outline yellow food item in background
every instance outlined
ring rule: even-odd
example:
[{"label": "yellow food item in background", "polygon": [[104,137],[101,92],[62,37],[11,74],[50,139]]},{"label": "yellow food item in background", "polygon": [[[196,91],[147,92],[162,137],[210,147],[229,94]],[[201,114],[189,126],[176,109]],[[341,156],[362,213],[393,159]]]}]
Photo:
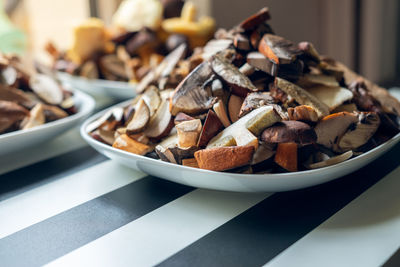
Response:
[{"label": "yellow food item in background", "polygon": [[181,17],[167,19],[162,22],[162,29],[168,33],[174,33],[183,34],[187,36],[192,48],[205,45],[206,42],[211,38],[215,31],[216,25],[215,20],[212,18],[207,16],[203,17],[196,21],[196,9],[195,5],[191,2],[185,2],[181,13]]},{"label": "yellow food item in background", "polygon": [[107,35],[105,29],[104,23],[100,19],[94,18],[90,18],[82,24],[76,27],[74,30],[73,44],[71,49],[67,53],[68,58],[77,64],[80,64],[84,61],[89,58],[95,53],[99,51],[103,51],[106,45],[107,41]]},{"label": "yellow food item in background", "polygon": [[162,5],[159,0],[124,0],[120,5],[112,19],[112,24],[118,28],[122,28],[128,31],[138,31],[145,27],[155,30],[159,29],[162,19],[163,9]]}]

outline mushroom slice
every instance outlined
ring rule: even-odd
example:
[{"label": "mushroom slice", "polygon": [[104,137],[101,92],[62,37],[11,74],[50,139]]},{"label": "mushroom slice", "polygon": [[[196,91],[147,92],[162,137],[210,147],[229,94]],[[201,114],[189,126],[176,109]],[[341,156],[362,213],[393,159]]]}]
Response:
[{"label": "mushroom slice", "polygon": [[265,56],[259,52],[249,52],[247,56],[247,63],[255,68],[260,70],[273,76],[277,73],[277,68],[274,63]]},{"label": "mushroom slice", "polygon": [[339,149],[342,151],[354,150],[368,142],[370,138],[374,135],[378,128],[380,124],[380,119],[378,114],[369,112],[371,113],[359,113],[359,121],[354,128],[350,128],[340,139],[338,143]]},{"label": "mushroom slice", "polygon": [[81,66],[80,75],[89,79],[98,79],[100,75],[99,76],[99,71],[97,66],[95,62],[93,61],[87,61]]},{"label": "mushroom slice", "polygon": [[276,77],[274,86],[283,91],[288,95],[295,99],[299,104],[304,105],[308,105],[312,107],[317,113],[319,117],[320,118],[329,114],[329,107],[312,94],[298,86],[290,82],[283,79]]},{"label": "mushroom slice", "polygon": [[313,169],[315,169],[330,166],[343,162],[349,159],[353,156],[353,152],[350,150],[340,155],[336,156],[335,156],[324,161],[319,162],[310,164],[309,163],[308,168]]},{"label": "mushroom slice", "polygon": [[127,135],[123,134],[118,137],[115,140],[112,146],[115,148],[123,150],[131,153],[140,155],[144,155],[152,151],[153,149],[151,146],[143,144],[131,138]]},{"label": "mushroom slice", "polygon": [[249,76],[255,72],[256,68],[251,65],[247,63],[246,63],[242,65],[239,69],[240,72],[247,76]]},{"label": "mushroom slice", "polygon": [[261,142],[254,154],[251,163],[251,165],[256,165],[267,160],[271,158],[275,155],[274,146],[275,145],[272,145]]},{"label": "mushroom slice", "polygon": [[197,151],[194,155],[199,166],[199,168],[204,169],[216,171],[220,171],[227,170],[242,166],[249,164],[253,156],[255,150],[254,146],[236,146],[232,147],[219,147],[201,150]]},{"label": "mushroom slice", "polygon": [[86,127],[87,132],[91,132],[101,127],[102,127],[106,126],[107,130],[114,130],[118,124],[122,121],[124,113],[124,111],[122,107],[117,107],[108,111],[98,119],[88,124],[87,129]]},{"label": "mushroom slice", "polygon": [[218,102],[214,104],[213,109],[218,117],[220,121],[221,121],[225,128],[231,125],[231,123],[228,117],[225,105],[222,100],[219,100]]},{"label": "mushroom slice", "polygon": [[247,95],[243,102],[239,113],[239,117],[242,117],[247,114],[253,110],[265,105],[274,104],[275,102],[269,92],[255,92]]},{"label": "mushroom slice", "polygon": [[239,114],[241,109],[241,107],[244,101],[244,98],[237,96],[232,94],[229,99],[228,106],[228,110],[230,119],[232,122],[232,123],[236,122],[239,118]]},{"label": "mushroom slice", "polygon": [[304,56],[307,61],[311,60],[315,62],[315,63],[319,63],[321,61],[320,56],[316,49],[315,48],[312,43],[306,42],[302,42],[298,44],[299,49],[304,53]]},{"label": "mushroom slice", "polygon": [[182,164],[182,160],[185,159],[189,158],[193,158],[194,156],[195,151],[197,151],[197,147],[181,148],[178,147],[178,138],[177,134],[168,137],[156,146],[155,150],[161,160],[177,164]]},{"label": "mushroom slice", "polygon": [[197,146],[200,147],[205,147],[210,140],[218,133],[224,128],[224,127],[217,115],[211,110],[209,110],[206,117],[203,128],[202,129]]},{"label": "mushroom slice", "polygon": [[239,25],[242,29],[246,30],[250,30],[256,27],[267,20],[271,19],[270,18],[270,16],[269,9],[266,7],[264,7],[255,14],[252,15],[240,23]]},{"label": "mushroom slice", "polygon": [[204,86],[205,82],[211,78],[212,74],[212,70],[207,62],[204,62],[197,67],[178,85],[173,94],[170,100],[170,110],[171,114],[175,116],[177,113],[182,112],[186,113],[190,115],[194,115],[205,112],[213,106],[214,98],[209,90],[205,90]]},{"label": "mushroom slice", "polygon": [[353,97],[353,93],[349,90],[345,88],[337,87],[333,87],[320,86],[316,87],[313,87],[306,90],[313,95],[322,102],[328,106],[331,111],[341,105],[345,102],[351,100]]},{"label": "mushroom slice", "polygon": [[142,99],[144,100],[148,107],[149,108],[150,116],[153,116],[156,111],[158,108],[161,102],[161,97],[160,97],[158,88],[154,86],[149,86],[143,94],[141,98]]},{"label": "mushroom slice", "polygon": [[181,148],[185,148],[192,147],[197,145],[199,136],[202,128],[202,125],[200,119],[193,119],[195,120],[191,120],[183,122],[177,125],[176,126],[178,138],[178,146]]},{"label": "mushroom slice", "polygon": [[196,119],[184,113],[181,112],[176,115],[174,120],[174,124],[177,125],[183,122],[188,121]]},{"label": "mushroom slice", "polygon": [[278,165],[285,169],[289,171],[294,172],[298,170],[298,144],[294,143],[280,143],[278,145],[274,160]]},{"label": "mushroom slice", "polygon": [[339,83],[338,82],[334,76],[323,75],[319,74],[306,74],[304,75],[299,77],[299,78],[296,83],[297,84],[301,87],[304,88],[309,88],[315,86],[337,87],[339,87]]},{"label": "mushroom slice", "polygon": [[288,108],[287,110],[289,119],[291,120],[298,121],[302,121],[317,122],[318,120],[318,115],[314,109],[310,106],[304,105],[300,105],[302,106],[297,106],[293,108]]},{"label": "mushroom slice", "polygon": [[294,43],[279,36],[271,34],[265,34],[262,38],[259,44],[258,48],[259,52],[266,56],[268,58],[275,64],[289,64],[295,61],[298,55],[302,54],[302,51]]},{"label": "mushroom slice", "polygon": [[45,123],[44,106],[42,103],[38,103],[30,112],[30,114],[29,118],[27,118],[26,122],[23,122],[23,129],[27,129],[35,127],[41,125]]},{"label": "mushroom slice", "polygon": [[239,50],[246,51],[248,51],[252,49],[249,38],[243,34],[238,33],[236,34],[235,34],[233,42],[235,48]]},{"label": "mushroom slice", "polygon": [[0,84],[0,100],[14,102],[25,107],[31,107],[33,103],[33,101],[22,91],[18,89],[16,89],[3,85]]},{"label": "mushroom slice", "polygon": [[184,166],[196,168],[199,168],[197,161],[195,158],[189,158],[187,159],[183,159],[182,161],[182,165]]},{"label": "mushroom slice", "polygon": [[150,119],[150,111],[148,106],[142,98],[138,103],[135,108],[135,112],[132,119],[128,123],[126,131],[128,135],[135,134],[140,132],[143,131]]},{"label": "mushroom slice", "polygon": [[4,132],[5,131],[17,122],[22,120],[28,116],[29,116],[29,111],[23,107],[13,102],[0,100],[0,133]]},{"label": "mushroom slice", "polygon": [[43,108],[46,121],[47,122],[53,121],[64,118],[68,116],[68,113],[56,106],[46,105],[44,105]]},{"label": "mushroom slice", "polygon": [[337,150],[339,140],[352,125],[354,126],[359,120],[357,114],[353,113],[345,112],[338,112],[340,113],[335,113],[322,118],[316,126],[315,131],[317,135],[317,143],[332,149]]},{"label": "mushroom slice", "polygon": [[307,124],[303,122],[297,121],[283,121],[277,123],[269,128],[265,129],[261,135],[261,140],[267,143],[295,143],[303,145],[311,144],[317,142],[317,136],[314,130]]},{"label": "mushroom slice", "polygon": [[212,39],[204,46],[202,56],[203,59],[206,60],[210,59],[213,56],[219,52],[220,52],[228,48],[232,45],[233,45],[233,41],[231,40],[225,39],[221,39],[215,40],[217,39]]},{"label": "mushroom slice", "polygon": [[112,146],[116,138],[115,137],[115,131],[104,130],[102,129],[98,129],[97,132],[100,138],[107,144]]},{"label": "mushroom slice", "polygon": [[63,93],[61,88],[57,82],[52,78],[48,76],[41,74],[36,74],[36,75],[30,77],[30,86],[33,91],[42,99],[49,104],[58,105],[63,101]]},{"label": "mushroom slice", "polygon": [[168,102],[166,101],[162,101],[158,109],[154,115],[150,120],[146,129],[144,133],[147,137],[155,139],[160,139],[164,137],[169,135],[170,132],[174,125],[174,121],[173,120],[170,112],[169,111]]},{"label": "mushroom slice", "polygon": [[235,94],[244,97],[250,92],[258,91],[257,87],[255,87],[248,77],[241,73],[239,69],[235,66],[224,59],[219,55],[215,55],[211,60],[211,66],[213,71],[223,80],[230,85],[232,89]]},{"label": "mushroom slice", "polygon": [[102,56],[99,61],[99,65],[103,73],[109,73],[122,79],[127,80],[128,80],[128,73],[124,62],[120,59],[119,59],[117,55],[113,54],[109,54],[109,55]]},{"label": "mushroom slice", "polygon": [[266,128],[281,120],[281,118],[279,117],[271,106],[263,106],[251,112],[245,116],[241,118],[236,122],[225,129],[216,136],[209,141],[207,148],[222,146],[230,146],[235,145],[241,146],[252,145],[258,148],[258,141],[257,136]]},{"label": "mushroom slice", "polygon": [[354,103],[351,103],[347,104],[343,104],[339,106],[332,111],[332,113],[343,112],[341,111],[353,112],[357,112],[359,111],[356,104]]}]

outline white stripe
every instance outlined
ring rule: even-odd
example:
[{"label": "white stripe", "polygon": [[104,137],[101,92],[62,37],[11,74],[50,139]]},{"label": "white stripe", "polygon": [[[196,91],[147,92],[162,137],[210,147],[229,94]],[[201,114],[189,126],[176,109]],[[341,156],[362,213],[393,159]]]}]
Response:
[{"label": "white stripe", "polygon": [[374,267],[382,265],[399,248],[400,242],[400,167],[399,167],[340,211],[279,255],[274,259],[265,265],[269,267],[288,266],[305,266],[309,267],[318,266],[339,266],[343,267],[350,266]]},{"label": "white stripe", "polygon": [[49,266],[152,266],[164,260],[228,221],[269,196],[271,194],[244,194],[203,190],[199,189],[187,194],[120,228],[50,263]]},{"label": "white stripe", "polygon": [[10,171],[42,161],[74,150],[83,147],[87,145],[85,141],[81,138],[79,133],[79,129],[75,128],[66,133],[46,143],[38,145],[23,151],[16,152],[10,153],[5,156],[1,158],[0,167],[0,175]]},{"label": "white stripe", "polygon": [[111,161],[107,161],[87,169],[45,185],[36,188],[16,196],[0,202],[0,238],[2,238],[62,212],[83,203],[142,178],[145,174],[131,170]]}]

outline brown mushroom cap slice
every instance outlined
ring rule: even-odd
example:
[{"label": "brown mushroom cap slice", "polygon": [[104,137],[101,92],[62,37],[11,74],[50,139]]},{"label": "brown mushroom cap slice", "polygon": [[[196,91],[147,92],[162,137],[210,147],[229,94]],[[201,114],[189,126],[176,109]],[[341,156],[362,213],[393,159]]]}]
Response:
[{"label": "brown mushroom cap slice", "polygon": [[176,115],[177,113],[182,112],[186,113],[190,115],[196,115],[205,112],[213,106],[214,98],[209,90],[205,90],[204,86],[205,82],[211,78],[212,74],[212,70],[207,62],[203,62],[190,73],[176,88],[170,100],[170,111],[172,115]]},{"label": "brown mushroom cap slice", "polygon": [[277,149],[274,160],[277,164],[288,171],[293,172],[297,171],[298,169],[298,144],[293,142],[288,142],[290,143],[279,143]]},{"label": "brown mushroom cap slice", "polygon": [[30,77],[30,86],[33,91],[42,99],[47,103],[49,104],[58,105],[63,101],[63,93],[61,88],[57,82],[52,78],[48,76],[41,74],[36,74],[36,75]]},{"label": "brown mushroom cap slice", "polygon": [[22,91],[18,89],[16,89],[3,85],[0,84],[0,100],[14,102],[25,107],[29,107],[33,106],[33,101]]},{"label": "brown mushroom cap slice", "polygon": [[304,105],[308,105],[315,109],[315,110],[320,118],[329,114],[329,107],[313,95],[300,87],[290,82],[283,79],[276,77],[274,86],[285,92],[287,94],[296,100],[299,104]]},{"label": "brown mushroom cap slice", "polygon": [[150,116],[153,116],[156,111],[158,108],[162,100],[161,99],[158,88],[154,86],[149,86],[142,95],[141,98],[142,99],[144,100],[148,107],[149,108]]},{"label": "brown mushroom cap slice", "polygon": [[11,126],[17,122],[22,120],[28,116],[29,116],[29,111],[23,107],[13,102],[0,100],[0,133],[4,132],[6,130],[11,127]]},{"label": "brown mushroom cap slice", "polygon": [[27,118],[26,122],[23,122],[23,129],[27,129],[32,128],[37,126],[42,125],[45,123],[44,106],[42,103],[39,103],[35,105],[35,107],[30,111],[30,115],[29,118]]},{"label": "brown mushroom cap slice", "polygon": [[270,15],[268,7],[264,7],[256,13],[247,18],[239,24],[239,28],[240,27],[245,30],[250,30],[258,26],[265,21],[270,19]]},{"label": "brown mushroom cap slice", "polygon": [[223,124],[222,123],[219,119],[217,115],[211,110],[209,110],[202,129],[197,146],[200,147],[205,147],[210,140],[224,128]]},{"label": "brown mushroom cap slice", "polygon": [[276,64],[289,64],[295,61],[298,55],[299,55],[303,52],[298,48],[298,46],[282,37],[276,35],[270,34],[265,34],[262,38],[259,44],[258,48],[259,52],[264,55]]},{"label": "brown mushroom cap slice", "polygon": [[344,112],[338,112],[340,113],[335,113],[327,116],[321,119],[316,126],[315,131],[317,135],[317,143],[329,148],[336,150],[337,148],[338,142],[340,139],[351,126],[359,122],[358,115],[354,113]]},{"label": "brown mushroom cap slice", "polygon": [[68,116],[68,113],[56,106],[46,105],[43,106],[44,112],[45,117],[47,122],[53,121],[64,118]]},{"label": "brown mushroom cap slice", "polygon": [[177,134],[170,136],[166,138],[156,146],[155,150],[161,160],[177,164],[182,164],[182,160],[185,159],[189,158],[193,158],[194,156],[195,151],[197,151],[197,147],[183,148],[179,148],[178,145],[178,138]]},{"label": "brown mushroom cap slice", "polygon": [[273,98],[272,98],[269,92],[255,92],[247,95],[243,102],[239,113],[239,117],[242,117],[247,114],[253,110],[265,105],[272,104],[276,103],[275,102]]},{"label": "brown mushroom cap slice", "polygon": [[354,150],[368,142],[369,139],[374,135],[378,128],[380,124],[380,119],[378,114],[369,112],[370,113],[363,113],[365,112],[359,114],[359,121],[354,128],[350,128],[340,139],[338,143],[339,149],[342,151]]},{"label": "brown mushroom cap slice", "polygon": [[291,120],[298,121],[304,121],[317,122],[318,120],[318,115],[314,109],[310,106],[304,105],[300,105],[302,106],[297,106],[293,108],[288,108],[287,110],[289,119]]},{"label": "brown mushroom cap slice", "polygon": [[160,105],[158,109],[154,115],[150,120],[146,129],[144,133],[147,137],[155,139],[160,139],[164,137],[169,135],[170,132],[174,125],[174,123],[173,119],[169,110],[169,106],[167,101],[163,100]]},{"label": "brown mushroom cap slice", "polygon": [[148,106],[142,98],[138,103],[136,106],[134,115],[133,115],[132,119],[128,122],[126,131],[128,135],[134,134],[143,131],[150,119],[150,110]]},{"label": "brown mushroom cap slice", "polygon": [[244,97],[250,92],[254,92],[258,90],[250,80],[249,78],[242,73],[240,71],[238,68],[224,59],[219,55],[215,55],[211,60],[211,66],[213,71],[224,81],[231,86],[232,90],[236,95]]},{"label": "brown mushroom cap slice", "polygon": [[290,143],[290,142],[299,144],[304,145],[315,143],[317,140],[317,136],[314,130],[307,124],[303,122],[297,121],[283,121],[277,123],[269,128],[265,129],[261,135],[261,140],[267,143]]},{"label": "brown mushroom cap slice", "polygon": [[261,53],[259,52],[249,52],[247,56],[247,63],[256,68],[262,71],[271,75],[271,76],[275,76],[277,71],[277,68],[274,63]]},{"label": "brown mushroom cap slice", "polygon": [[[99,61],[99,65],[101,70],[104,75],[109,74],[115,76],[120,79],[126,80],[130,79],[128,77],[128,72],[123,61],[114,54],[110,54],[108,55],[102,56]],[[95,73],[92,74],[95,75]]]}]

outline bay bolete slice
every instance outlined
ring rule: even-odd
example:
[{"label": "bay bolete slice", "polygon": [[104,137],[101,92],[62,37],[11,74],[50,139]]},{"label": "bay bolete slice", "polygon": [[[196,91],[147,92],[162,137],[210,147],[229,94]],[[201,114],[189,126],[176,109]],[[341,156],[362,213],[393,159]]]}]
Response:
[{"label": "bay bolete slice", "polygon": [[277,123],[274,125],[265,129],[261,135],[261,140],[267,143],[295,143],[303,145],[311,144],[317,142],[317,136],[314,130],[307,124],[303,122],[297,121],[283,121]]},{"label": "bay bolete slice", "polygon": [[212,138],[221,131],[224,127],[223,125],[216,114],[211,110],[209,110],[206,117],[199,139],[197,146],[200,147],[205,147],[210,140]]},{"label": "bay bolete slice", "polygon": [[302,42],[298,44],[299,49],[304,53],[304,55],[306,58],[315,62],[318,63],[321,61],[320,56],[316,49],[315,48],[312,43],[306,42]]},{"label": "bay bolete slice", "polygon": [[48,76],[41,74],[37,74],[33,76],[32,75],[29,82],[30,84],[31,89],[43,100],[47,103],[49,104],[58,105],[63,101],[63,93],[61,88],[59,84],[52,78]]},{"label": "bay bolete slice", "polygon": [[211,65],[212,69],[215,73],[217,75],[230,86],[231,86],[233,93],[239,96],[245,97],[249,92],[255,92],[259,90],[255,87],[248,77],[241,73],[239,69],[235,66],[224,59],[219,55],[215,55],[211,60]]},{"label": "bay bolete slice", "polygon": [[259,52],[261,53],[271,60],[274,64],[289,64],[295,61],[296,59],[302,52],[298,47],[298,46],[282,37],[276,35],[270,34],[265,34],[260,41],[258,48]]},{"label": "bay bolete slice", "polygon": [[204,85],[206,81],[210,79],[213,74],[208,62],[203,62],[190,73],[176,88],[170,100],[170,112],[174,116],[180,112],[183,112],[190,115],[196,115],[205,112],[213,106],[214,99],[215,99],[210,91],[204,89],[203,85]]},{"label": "bay bolete slice", "polygon": [[239,24],[240,27],[245,30],[250,30],[258,26],[265,21],[270,19],[270,15],[268,7],[265,7],[261,9],[256,13],[247,18]]},{"label": "bay bolete slice", "polygon": [[126,131],[128,135],[134,134],[143,131],[150,119],[150,111],[148,106],[142,98],[138,103],[136,106],[134,115],[133,115],[132,119],[128,122],[127,126]]},{"label": "bay bolete slice", "polygon": [[356,113],[343,112],[339,112],[326,116],[319,121],[315,128],[315,131],[317,135],[317,143],[334,150],[338,150],[338,143],[340,139],[350,127],[354,127],[359,120]]},{"label": "bay bolete slice", "polygon": [[254,146],[235,146],[231,147],[219,147],[201,150],[197,151],[194,155],[199,166],[199,168],[204,169],[216,171],[220,171],[227,170],[242,166],[249,164],[251,160],[255,150]]},{"label": "bay bolete slice", "polygon": [[274,87],[278,88],[297,101],[299,104],[311,106],[317,113],[319,118],[320,118],[329,114],[329,107],[312,94],[293,83],[277,77],[275,81]]}]

